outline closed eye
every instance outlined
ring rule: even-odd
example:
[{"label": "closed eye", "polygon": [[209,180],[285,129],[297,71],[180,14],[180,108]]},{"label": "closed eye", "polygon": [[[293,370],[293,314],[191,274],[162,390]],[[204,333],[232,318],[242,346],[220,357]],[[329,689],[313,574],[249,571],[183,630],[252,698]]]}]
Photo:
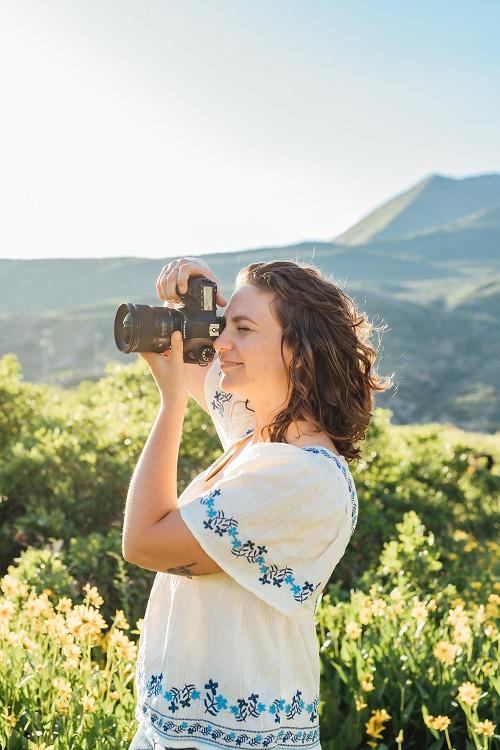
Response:
[{"label": "closed eye", "polygon": [[237,326],[237,330],[240,331],[249,331],[251,330],[247,327],[243,326]]}]

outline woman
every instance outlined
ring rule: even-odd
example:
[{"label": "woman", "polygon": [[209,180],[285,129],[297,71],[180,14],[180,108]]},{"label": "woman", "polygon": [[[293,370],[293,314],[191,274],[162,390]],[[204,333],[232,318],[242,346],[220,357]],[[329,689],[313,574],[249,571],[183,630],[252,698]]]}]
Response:
[{"label": "woman", "polygon": [[[368,343],[370,325],[344,293],[313,268],[286,261],[253,264],[239,273],[234,293],[225,313],[226,327],[214,344],[218,356],[209,368],[183,364],[182,334],[174,334],[168,354],[144,354],[162,397],[159,413],[133,476],[126,504],[123,541],[124,558],[142,567],[158,571],[146,613],[137,668],[138,717],[140,726],[131,748],[283,748],[293,746],[319,748],[318,710],[319,670],[314,614],[321,592],[345,550],[356,523],[358,501],[347,463],[360,455],[355,443],[362,439],[370,422],[374,392],[386,388],[374,371],[375,350]],[[226,452],[177,498],[177,459],[188,392],[211,415]],[[192,275],[217,280],[204,261],[186,258],[165,266],[157,282],[158,295],[170,304],[178,301]],[[218,304],[226,304],[219,292]]]}]

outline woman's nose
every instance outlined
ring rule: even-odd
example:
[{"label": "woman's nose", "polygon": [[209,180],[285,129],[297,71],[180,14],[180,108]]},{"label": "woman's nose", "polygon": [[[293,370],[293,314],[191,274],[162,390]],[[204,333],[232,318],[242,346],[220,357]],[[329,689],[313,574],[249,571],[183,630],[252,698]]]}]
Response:
[{"label": "woman's nose", "polygon": [[213,343],[214,348],[218,351],[222,351],[223,349],[227,349],[231,348],[230,340],[227,331],[227,326]]}]

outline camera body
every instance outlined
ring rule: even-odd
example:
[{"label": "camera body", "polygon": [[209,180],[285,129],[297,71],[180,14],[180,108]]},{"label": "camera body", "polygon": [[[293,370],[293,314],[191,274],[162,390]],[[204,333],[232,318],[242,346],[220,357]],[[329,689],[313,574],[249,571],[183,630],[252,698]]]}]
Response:
[{"label": "camera body", "polygon": [[120,305],[116,313],[114,327],[115,341],[118,349],[124,353],[139,352],[156,352],[161,353],[171,348],[171,336],[174,331],[181,331],[184,342],[184,362],[195,364],[207,364],[213,360],[215,352],[213,342],[221,333],[225,325],[225,319],[216,313],[216,283],[208,279],[195,277],[189,280],[187,294],[179,294],[182,302],[174,308],[156,307],[128,302]]}]

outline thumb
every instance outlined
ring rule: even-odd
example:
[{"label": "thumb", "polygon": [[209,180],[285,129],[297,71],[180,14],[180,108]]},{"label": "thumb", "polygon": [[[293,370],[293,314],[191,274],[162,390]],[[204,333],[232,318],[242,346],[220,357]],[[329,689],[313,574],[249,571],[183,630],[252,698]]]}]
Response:
[{"label": "thumb", "polygon": [[174,331],[171,336],[171,346],[172,358],[175,359],[182,358],[183,354],[183,339],[181,331]]}]

